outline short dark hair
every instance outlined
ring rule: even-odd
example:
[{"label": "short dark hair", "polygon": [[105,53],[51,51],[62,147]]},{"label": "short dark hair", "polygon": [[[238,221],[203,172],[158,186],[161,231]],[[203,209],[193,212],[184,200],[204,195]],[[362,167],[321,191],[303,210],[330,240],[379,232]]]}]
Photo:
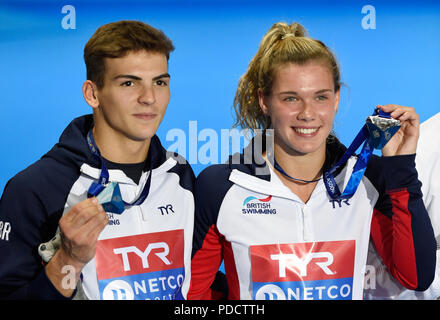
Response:
[{"label": "short dark hair", "polygon": [[88,41],[84,49],[84,57],[87,73],[87,79],[93,81],[99,89],[104,86],[105,64],[105,58],[117,58],[122,57],[128,53],[134,51],[144,50],[157,53],[163,53],[169,59],[170,52],[174,51],[174,47],[170,39],[160,30],[156,29],[145,23],[138,21],[120,21],[101,26]]}]

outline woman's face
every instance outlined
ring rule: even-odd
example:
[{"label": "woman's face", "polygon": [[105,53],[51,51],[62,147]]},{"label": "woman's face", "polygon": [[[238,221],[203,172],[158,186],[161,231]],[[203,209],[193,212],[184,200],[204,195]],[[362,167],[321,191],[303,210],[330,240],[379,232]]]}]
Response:
[{"label": "woman's face", "polygon": [[326,144],[326,139],[332,128],[339,102],[340,94],[334,91],[334,80],[331,72],[323,63],[312,61],[302,65],[291,63],[280,66],[275,73],[271,94],[266,97],[259,91],[259,102],[263,112],[270,117],[275,136],[275,144],[281,147],[289,154],[296,155],[325,152]]}]

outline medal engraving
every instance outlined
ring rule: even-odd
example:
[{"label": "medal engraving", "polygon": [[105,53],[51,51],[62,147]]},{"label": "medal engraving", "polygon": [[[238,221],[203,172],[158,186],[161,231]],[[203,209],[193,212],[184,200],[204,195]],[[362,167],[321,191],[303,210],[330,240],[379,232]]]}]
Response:
[{"label": "medal engraving", "polygon": [[374,116],[369,116],[366,121],[367,127],[370,133],[370,142],[375,149],[381,150],[392,137],[399,129],[401,125],[399,120],[379,116],[378,114]]},{"label": "medal engraving", "polygon": [[119,185],[115,182],[111,182],[99,193],[97,197],[98,201],[103,207],[104,211],[113,213],[117,214],[121,214],[124,210],[124,205],[121,194]]}]

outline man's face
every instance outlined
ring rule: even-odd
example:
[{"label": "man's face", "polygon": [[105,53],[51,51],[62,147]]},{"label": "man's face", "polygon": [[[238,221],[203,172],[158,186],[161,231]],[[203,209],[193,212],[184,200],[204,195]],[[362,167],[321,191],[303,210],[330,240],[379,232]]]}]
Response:
[{"label": "man's face", "polygon": [[99,105],[95,110],[95,122],[102,134],[114,137],[124,137],[132,140],[141,141],[153,138],[163,118],[170,99],[168,65],[166,56],[161,53],[155,53],[142,50],[137,52],[131,52],[120,58],[105,58],[106,69],[104,79],[104,85],[96,94]]}]

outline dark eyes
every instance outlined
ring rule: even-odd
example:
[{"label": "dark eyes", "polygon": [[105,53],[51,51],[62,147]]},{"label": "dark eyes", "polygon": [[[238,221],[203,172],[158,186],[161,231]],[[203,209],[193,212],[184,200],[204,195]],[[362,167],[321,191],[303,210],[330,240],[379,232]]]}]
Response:
[{"label": "dark eyes", "polygon": [[[134,86],[134,81],[128,80],[129,81],[125,81],[121,83],[121,86],[128,87]],[[155,85],[160,86],[166,86],[168,85],[166,81],[162,80],[156,80],[155,83]]]},{"label": "dark eyes", "polygon": [[156,85],[161,86],[167,86],[167,82],[166,82],[162,80],[157,80],[155,83]]},{"label": "dark eyes", "polygon": [[121,86],[127,86],[125,87],[133,86],[134,85],[133,81],[129,81],[131,80],[127,81],[126,81],[121,84]]}]

